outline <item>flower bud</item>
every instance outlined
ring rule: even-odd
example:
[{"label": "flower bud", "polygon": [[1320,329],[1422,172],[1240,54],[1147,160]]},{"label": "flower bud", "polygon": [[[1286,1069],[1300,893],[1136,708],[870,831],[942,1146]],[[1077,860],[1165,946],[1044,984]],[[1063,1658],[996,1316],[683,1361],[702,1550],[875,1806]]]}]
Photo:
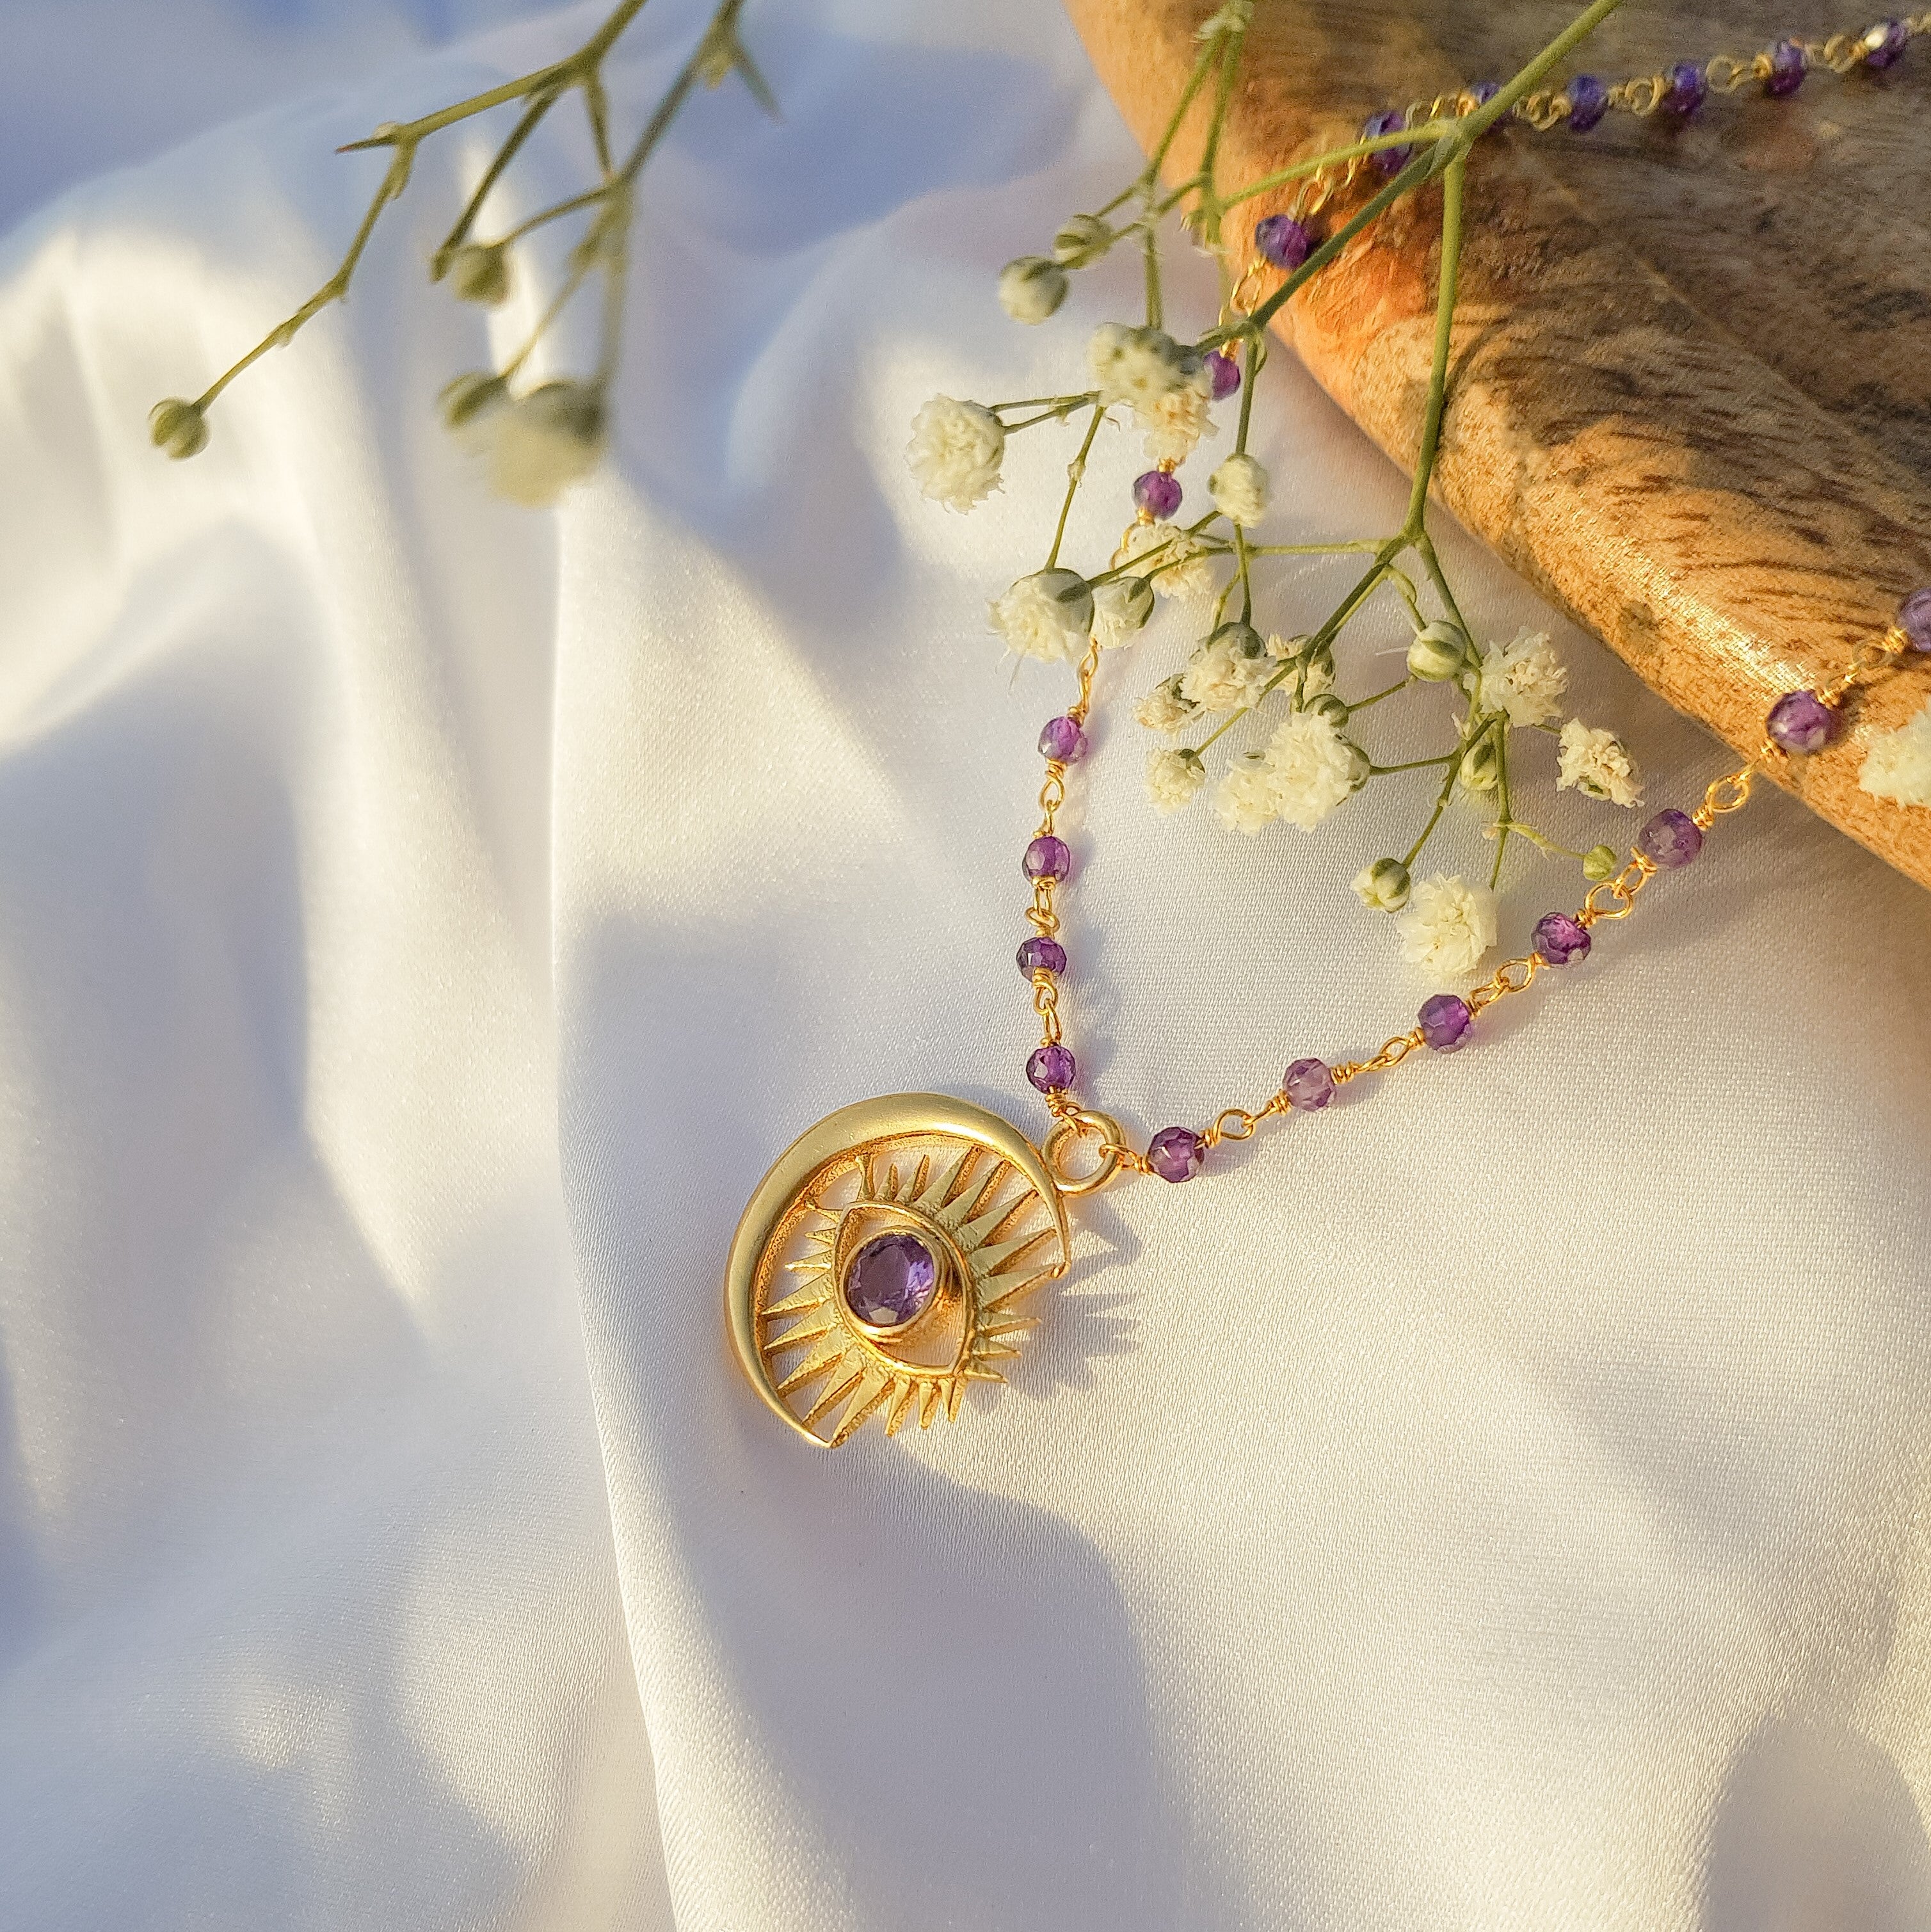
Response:
[{"label": "flower bud", "polygon": [[1076,270],[1084,268],[1106,254],[1115,239],[1114,231],[1106,222],[1093,215],[1079,214],[1071,218],[1055,235],[1053,246],[1053,260],[1063,268]]},{"label": "flower bud", "polygon": [[1205,640],[1206,647],[1210,650],[1218,645],[1225,646],[1230,656],[1252,663],[1267,656],[1266,643],[1251,624],[1233,620],[1219,626]]},{"label": "flower bud", "polygon": [[1458,772],[1460,784],[1474,792],[1486,792],[1495,789],[1499,780],[1501,766],[1499,754],[1492,734],[1485,736],[1462,757]]},{"label": "flower bud", "polygon": [[1372,760],[1363,748],[1354,742],[1344,739],[1342,742],[1350,755],[1351,766],[1351,783],[1354,790],[1358,791],[1367,784],[1373,774]]},{"label": "flower bud", "polygon": [[1324,718],[1339,732],[1347,724],[1350,709],[1343,700],[1331,692],[1324,692],[1312,698],[1303,708],[1313,715]]},{"label": "flower bud", "polygon": [[1585,878],[1593,883],[1600,883],[1610,878],[1619,869],[1619,857],[1616,851],[1607,844],[1599,844],[1591,849],[1584,856],[1582,867]]},{"label": "flower bud", "polygon": [[998,286],[999,298],[1006,313],[1014,320],[1027,324],[1042,323],[1058,309],[1067,293],[1068,279],[1063,270],[1047,256],[1022,256],[1008,263],[1000,273]]},{"label": "flower bud", "polygon": [[1114,580],[1111,587],[1114,593],[1114,599],[1123,622],[1135,630],[1145,627],[1155,608],[1156,596],[1153,584],[1144,577],[1128,576]]},{"label": "flower bud", "polygon": [[205,411],[198,404],[179,398],[169,398],[154,406],[148,419],[151,438],[154,446],[174,460],[184,460],[201,452],[209,440]]},{"label": "flower bud", "polygon": [[508,400],[508,389],[505,379],[493,372],[474,371],[457,376],[441,391],[439,401],[445,423],[451,429],[462,429],[492,408]]},{"label": "flower bud", "polygon": [[1400,910],[1407,903],[1411,887],[1408,868],[1398,859],[1387,857],[1378,860],[1363,869],[1352,882],[1354,891],[1367,908],[1393,912]]},{"label": "flower bud", "polygon": [[1407,660],[1411,674],[1426,682],[1443,682],[1454,677],[1469,661],[1470,646],[1467,636],[1459,626],[1444,620],[1429,624],[1417,633],[1409,647]]},{"label": "flower bud", "polygon": [[1334,682],[1335,659],[1330,646],[1324,645],[1308,654],[1302,681],[1302,690],[1310,695],[1330,692]]},{"label": "flower bud", "polygon": [[457,248],[449,262],[448,274],[453,291],[459,299],[484,305],[493,305],[504,301],[508,292],[510,280],[507,247],[502,243],[488,244],[468,243]]},{"label": "flower bud", "polygon": [[1038,573],[1035,581],[1064,610],[1067,629],[1083,633],[1090,632],[1092,625],[1093,603],[1092,590],[1084,578],[1072,571],[1057,568]]}]

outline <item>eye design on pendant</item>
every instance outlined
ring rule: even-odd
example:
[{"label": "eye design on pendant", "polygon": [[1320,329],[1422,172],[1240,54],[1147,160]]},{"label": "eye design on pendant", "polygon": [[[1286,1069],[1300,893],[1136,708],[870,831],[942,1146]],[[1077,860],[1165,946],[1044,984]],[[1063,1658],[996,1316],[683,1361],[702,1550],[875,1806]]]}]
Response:
[{"label": "eye design on pendant", "polygon": [[822,1122],[785,1154],[753,1200],[733,1250],[727,1290],[739,1356],[768,1404],[821,1447],[839,1447],[871,1417],[882,1412],[889,1436],[916,1413],[920,1427],[957,1416],[968,1384],[1005,1381],[1001,1364],[1018,1354],[1018,1339],[1038,1321],[1022,1310],[1024,1300],[1066,1268],[1068,1250],[1063,1208],[1036,1151],[1009,1124],[963,1102],[916,1095],[864,1103]]}]

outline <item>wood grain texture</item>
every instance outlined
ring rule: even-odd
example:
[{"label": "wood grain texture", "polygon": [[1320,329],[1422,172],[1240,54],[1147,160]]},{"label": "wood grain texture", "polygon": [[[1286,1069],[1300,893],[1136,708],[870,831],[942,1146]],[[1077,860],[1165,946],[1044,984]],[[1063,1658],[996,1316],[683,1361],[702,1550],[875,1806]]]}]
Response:
[{"label": "wood grain texture", "polygon": [[[1588,136],[1516,128],[1488,140],[1471,168],[1453,392],[1436,482],[1441,499],[1514,566],[1615,649],[1657,692],[1746,754],[1762,742],[1765,712],[1778,692],[1834,675],[1857,644],[1883,632],[1900,595],[1931,578],[1931,41],[1922,39],[1888,75],[1811,75],[1795,100],[1773,103],[1747,87],[1682,126],[1612,115]],[[1514,70],[1573,16],[1570,6],[1525,0],[1491,10],[1458,0],[1261,0],[1223,145],[1221,179],[1232,186],[1351,138],[1366,112]],[[1432,347],[1440,197],[1433,188],[1393,209],[1276,318],[1276,326],[1323,386],[1397,461],[1414,460]],[[1863,698],[1838,744],[1774,774],[1818,812],[1921,883],[1931,885],[1931,811],[1873,798],[1857,787],[1864,730],[1897,725],[1931,697],[1931,663],[1916,662]],[[1863,22],[1807,0],[1779,7],[1751,2],[1713,10],[1633,4],[1612,17],[1576,62],[1609,79]],[[1182,85],[1210,0],[1066,0],[1101,75],[1142,143],[1156,139]],[[1193,172],[1205,110],[1177,142],[1169,175]],[[1244,267],[1253,220],[1288,200],[1249,202],[1234,225]]]}]

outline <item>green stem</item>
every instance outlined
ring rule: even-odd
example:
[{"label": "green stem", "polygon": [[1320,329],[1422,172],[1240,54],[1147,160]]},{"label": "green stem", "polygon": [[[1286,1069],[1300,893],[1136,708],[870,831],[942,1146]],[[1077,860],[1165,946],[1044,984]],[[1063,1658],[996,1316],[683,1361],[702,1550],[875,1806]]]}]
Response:
[{"label": "green stem", "polygon": [[1106,413],[1105,407],[1096,404],[1089,427],[1076,458],[1068,466],[1068,485],[1058,519],[1051,550],[1042,568],[1049,571],[1056,567],[1072,504],[1084,473],[1087,458]]},{"label": "green stem", "polygon": [[1426,500],[1438,452],[1446,401],[1461,249],[1465,158],[1459,155],[1450,164],[1444,176],[1440,268],[1433,355],[1420,448],[1403,535],[1410,543],[1425,531]]}]

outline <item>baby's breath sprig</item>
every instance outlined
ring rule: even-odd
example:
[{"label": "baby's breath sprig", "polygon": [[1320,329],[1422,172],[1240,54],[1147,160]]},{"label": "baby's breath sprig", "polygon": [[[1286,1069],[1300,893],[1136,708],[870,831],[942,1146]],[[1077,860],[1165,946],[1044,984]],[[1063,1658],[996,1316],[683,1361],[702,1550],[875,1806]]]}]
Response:
[{"label": "baby's breath sprig", "polygon": [[[644,167],[697,87],[718,88],[735,74],[774,118],[778,103],[740,38],[739,23],[745,0],[721,0],[691,53],[629,148],[619,155],[613,145],[604,70],[608,55],[644,8],[646,0],[622,0],[575,52],[532,72],[407,122],[388,123],[339,152],[386,151],[390,162],[340,264],[318,290],[195,398],[168,398],[149,416],[151,440],[170,457],[185,460],[207,447],[209,411],[228,386],[271,350],[283,347],[326,308],[345,299],[382,216],[409,188],[418,148],[436,134],[493,110],[520,104],[520,110],[430,260],[431,280],[446,284],[459,299],[493,306],[510,294],[517,244],[554,222],[580,216],[584,230],[530,334],[501,368],[460,375],[442,392],[444,418],[481,450],[496,488],[517,501],[544,504],[595,465],[604,445],[618,353],[637,184]],[[599,173],[595,183],[491,237],[478,236],[489,197],[547,116],[572,96],[580,98]],[[541,340],[593,274],[604,286],[599,361],[590,374],[518,388],[519,380]]]},{"label": "baby's breath sprig", "polygon": [[[963,512],[999,488],[1009,440],[1017,434],[1058,423],[1080,436],[1043,562],[991,602],[991,628],[1020,656],[1070,663],[1132,640],[1161,602],[1204,609],[1207,620],[1185,665],[1156,683],[1136,708],[1140,724],[1175,742],[1150,754],[1147,788],[1156,809],[1180,810],[1207,790],[1213,748],[1266,711],[1275,716],[1269,736],[1231,759],[1212,794],[1222,822],[1250,836],[1283,820],[1310,832],[1369,783],[1421,771],[1435,775],[1433,794],[1406,852],[1370,860],[1353,881],[1365,905],[1401,914],[1404,952],[1439,978],[1466,973],[1495,940],[1496,890],[1511,839],[1600,877],[1606,846],[1571,851],[1527,820],[1519,802],[1522,731],[1557,737],[1557,784],[1624,807],[1639,802],[1640,776],[1620,737],[1562,715],[1568,674],[1546,635],[1529,633],[1480,647],[1428,528],[1427,511],[1449,391],[1468,170],[1478,145],[1621,2],[1594,0],[1510,80],[1420,111],[1374,116],[1359,139],[1234,189],[1219,181],[1221,142],[1252,16],[1252,0],[1228,0],[1198,28],[1191,70],[1145,166],[1111,201],[1061,224],[1048,254],[1020,256],[1000,272],[999,299],[1015,320],[1041,325],[1059,311],[1074,276],[1126,245],[1142,258],[1144,321],[1102,324],[1089,342],[1090,388],[991,405],[935,396],[916,416],[907,460],[926,495]],[[1254,393],[1269,353],[1268,323],[1280,308],[1395,203],[1432,184],[1441,191],[1441,251],[1431,374],[1407,514],[1394,533],[1318,544],[1262,542],[1273,507],[1270,478],[1249,447]],[[1150,467],[1132,484],[1135,518],[1104,566],[1078,571],[1064,557],[1070,515],[1103,423],[1127,418],[1143,434]],[[1273,557],[1365,557],[1358,579],[1312,628],[1269,628],[1258,611],[1258,568]],[[1335,646],[1355,619],[1384,592],[1398,599],[1413,632],[1402,677],[1352,698],[1337,688]],[[1221,262],[1219,317],[1189,342],[1167,328],[1161,249],[1175,220]],[[1459,700],[1438,755],[1381,761],[1363,741],[1366,712],[1442,686]],[[1413,874],[1458,796],[1481,806],[1494,849],[1485,883]],[[1216,428],[1212,410],[1238,397],[1233,446],[1207,478],[1207,514],[1183,522],[1180,469]],[[1254,227],[1254,260],[1237,278],[1229,269],[1235,212],[1264,194],[1288,201]],[[1210,106],[1198,165],[1171,186],[1162,178],[1183,124],[1204,96]],[[1337,188],[1364,174],[1383,184],[1324,234],[1318,219]]]}]

